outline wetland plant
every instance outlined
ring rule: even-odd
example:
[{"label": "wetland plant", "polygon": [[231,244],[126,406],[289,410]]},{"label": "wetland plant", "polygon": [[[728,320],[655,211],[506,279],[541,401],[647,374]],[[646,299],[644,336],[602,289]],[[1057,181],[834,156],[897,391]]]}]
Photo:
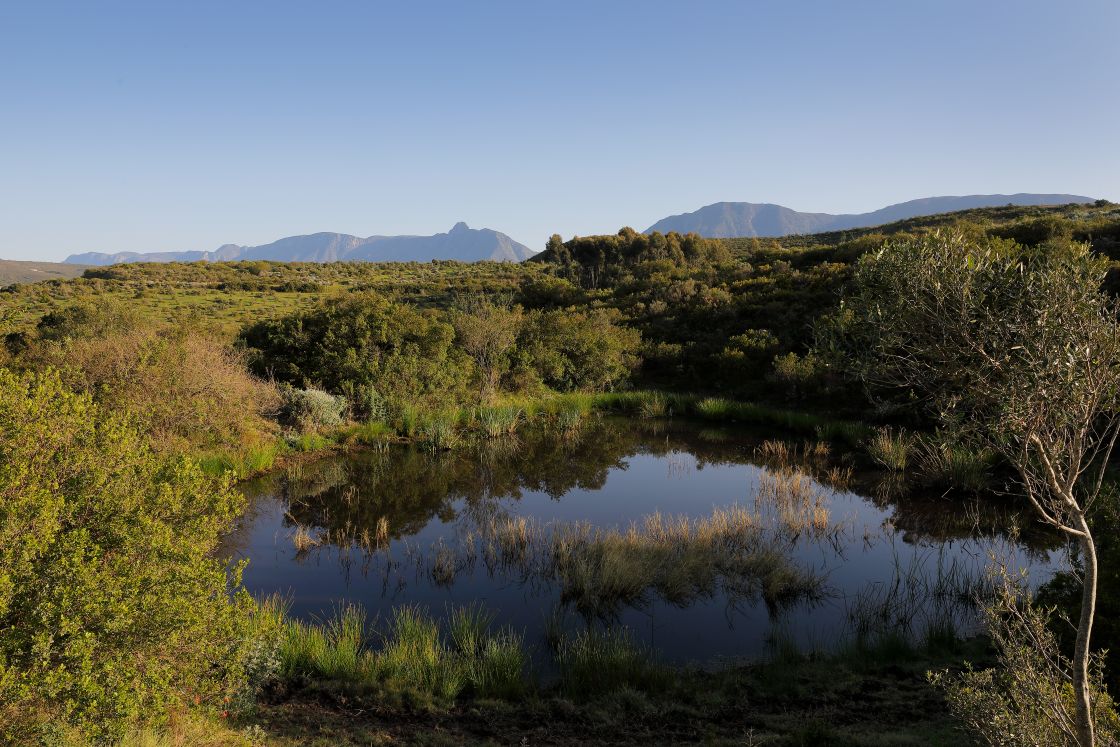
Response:
[{"label": "wetland plant", "polygon": [[863,444],[869,455],[878,465],[888,470],[896,472],[904,472],[909,465],[914,445],[914,439],[902,429],[895,431],[888,427],[879,429]]},{"label": "wetland plant", "polygon": [[624,628],[611,628],[604,630],[589,628],[570,637],[561,637],[557,643],[554,654],[560,678],[559,687],[564,694],[577,699],[585,699],[626,688],[643,692],[663,691],[672,684],[673,674],[669,668],[657,662],[651,649],[636,642],[630,632]]},{"label": "wetland plant", "polygon": [[925,438],[917,440],[915,451],[917,471],[923,480],[934,485],[941,485],[971,492],[978,493],[989,487],[991,482],[991,469],[995,461],[995,454],[989,450],[974,450],[963,444],[955,443],[939,435],[932,438]]}]

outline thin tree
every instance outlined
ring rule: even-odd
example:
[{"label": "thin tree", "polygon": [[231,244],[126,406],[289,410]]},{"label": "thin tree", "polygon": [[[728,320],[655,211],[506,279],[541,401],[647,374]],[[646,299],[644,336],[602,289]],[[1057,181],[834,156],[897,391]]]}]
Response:
[{"label": "thin tree", "polygon": [[922,407],[964,440],[996,450],[1014,469],[1021,492],[1039,518],[1076,543],[1083,570],[1083,591],[1071,671],[1059,674],[1072,684],[1076,705],[1065,731],[1073,743],[1086,747],[1096,744],[1090,669],[1090,644],[1096,604],[1098,561],[1088,513],[1102,492],[1106,470],[1120,430],[1120,331],[1115,303],[1100,290],[1105,268],[1083,245],[1065,242],[1029,249],[1006,242],[952,232],[891,244],[859,261],[851,294],[824,328],[821,343],[840,355],[875,396]]}]

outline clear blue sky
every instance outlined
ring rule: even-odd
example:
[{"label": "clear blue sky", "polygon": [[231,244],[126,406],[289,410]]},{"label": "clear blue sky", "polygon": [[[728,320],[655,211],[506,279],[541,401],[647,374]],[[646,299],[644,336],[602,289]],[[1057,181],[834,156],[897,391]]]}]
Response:
[{"label": "clear blue sky", "polygon": [[223,243],[257,244],[294,234],[329,230],[363,235],[443,232],[459,220],[500,230],[538,250],[553,231],[568,236],[646,227],[659,218],[721,200],[775,202],[800,210],[856,213],[920,196],[999,192],[1068,192],[1120,199],[1120,4],[1114,0],[742,2],[356,2],[74,2],[2,0],[0,4],[0,258],[53,260],[81,251],[212,249]]}]

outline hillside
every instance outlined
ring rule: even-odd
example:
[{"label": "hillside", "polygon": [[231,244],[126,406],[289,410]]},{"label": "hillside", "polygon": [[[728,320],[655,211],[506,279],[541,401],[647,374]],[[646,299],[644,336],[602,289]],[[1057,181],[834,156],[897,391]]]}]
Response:
[{"label": "hillside", "polygon": [[658,221],[648,228],[644,233],[661,232],[696,233],[707,238],[768,237],[815,233],[875,226],[911,218],[971,209],[1012,205],[1021,206],[1057,205],[1092,202],[1093,198],[1066,194],[1038,194],[1021,193],[1012,195],[981,195],[929,197],[891,205],[875,211],[859,214],[837,214],[800,212],[780,205],[739,202],[722,202],[709,205],[693,212],[668,217]]},{"label": "hillside", "polygon": [[87,269],[87,265],[44,262],[0,260],[0,288],[18,283],[31,283],[44,280],[74,278],[79,276]]},{"label": "hillside", "polygon": [[326,232],[283,238],[268,244],[257,246],[224,245],[213,251],[194,251],[145,253],[127,252],[107,254],[95,252],[71,255],[64,262],[89,265],[105,265],[142,262],[180,262],[257,260],[291,262],[333,262],[340,261],[393,262],[444,260],[518,262],[532,255],[532,250],[503,233],[488,229],[472,229],[461,221],[448,232],[427,236],[376,236],[364,237]]}]

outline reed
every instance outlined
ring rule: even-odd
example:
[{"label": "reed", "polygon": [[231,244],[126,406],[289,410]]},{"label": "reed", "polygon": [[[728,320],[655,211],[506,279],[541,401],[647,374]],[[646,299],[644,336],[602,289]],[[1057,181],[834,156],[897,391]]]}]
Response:
[{"label": "reed", "polygon": [[461,442],[461,435],[458,425],[457,413],[449,412],[442,412],[432,414],[422,419],[417,428],[420,441],[425,447],[434,452],[454,449]]},{"label": "reed", "polygon": [[905,471],[910,462],[914,444],[914,439],[901,428],[896,432],[889,427],[878,429],[864,444],[866,451],[875,462],[886,469],[897,472]]},{"label": "reed", "polygon": [[483,433],[490,438],[497,438],[514,434],[523,420],[524,416],[523,410],[515,406],[506,405],[500,406],[477,408],[477,421]]},{"label": "reed", "polygon": [[301,524],[297,524],[295,530],[292,535],[292,541],[297,553],[303,554],[322,544],[322,538],[312,532],[305,526]]}]

